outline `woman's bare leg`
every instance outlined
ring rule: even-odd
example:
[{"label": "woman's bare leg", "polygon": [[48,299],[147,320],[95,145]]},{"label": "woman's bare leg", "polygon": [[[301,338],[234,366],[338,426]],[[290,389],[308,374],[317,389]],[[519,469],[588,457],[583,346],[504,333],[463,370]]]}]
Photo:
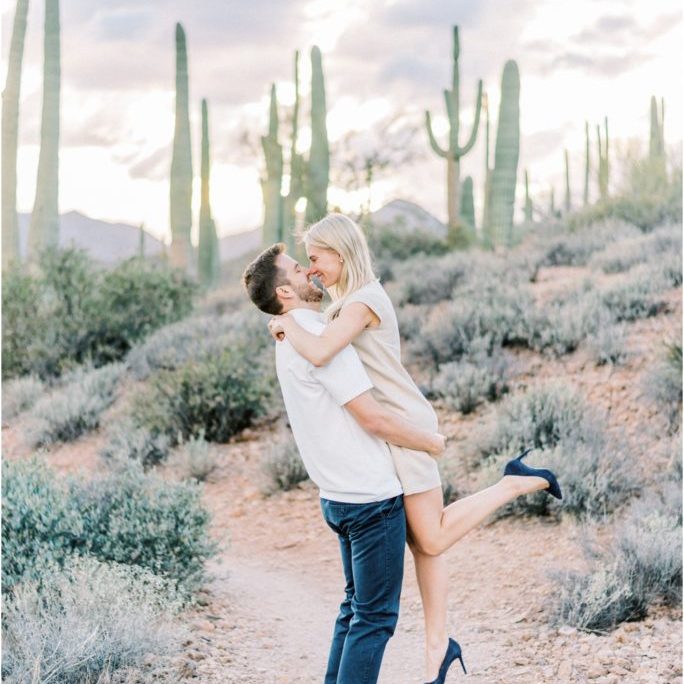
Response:
[{"label": "woman's bare leg", "polygon": [[406,515],[414,543],[425,555],[438,556],[450,547],[502,506],[521,495],[548,488],[549,484],[544,478],[533,476],[504,476],[499,482],[472,495],[462,498],[443,508],[442,492],[440,486],[424,492],[404,496]]},{"label": "woman's bare leg", "polygon": [[448,637],[446,624],[447,616],[448,569],[444,555],[430,556],[422,552],[412,540],[409,527],[407,530],[407,540],[414,559],[415,569],[423,607],[425,627],[425,673],[426,681],[433,681],[437,676],[448,645]]}]

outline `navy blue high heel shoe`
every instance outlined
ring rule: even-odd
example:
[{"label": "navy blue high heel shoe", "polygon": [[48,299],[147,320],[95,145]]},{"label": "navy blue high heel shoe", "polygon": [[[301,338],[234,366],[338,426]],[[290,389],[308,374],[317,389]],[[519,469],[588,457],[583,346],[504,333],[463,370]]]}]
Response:
[{"label": "navy blue high heel shoe", "polygon": [[464,664],[460,645],[454,639],[449,638],[447,650],[444,658],[440,666],[438,676],[434,681],[425,684],[444,684],[445,682],[447,672],[452,663],[458,658],[465,674],[467,674],[467,672]]},{"label": "navy blue high heel shoe", "polygon": [[523,450],[520,454],[506,464],[503,475],[534,476],[545,478],[549,483],[549,487],[544,490],[553,496],[558,499],[562,499],[562,494],[560,486],[555,476],[550,470],[533,468],[522,463],[522,460],[534,447],[529,447]]}]

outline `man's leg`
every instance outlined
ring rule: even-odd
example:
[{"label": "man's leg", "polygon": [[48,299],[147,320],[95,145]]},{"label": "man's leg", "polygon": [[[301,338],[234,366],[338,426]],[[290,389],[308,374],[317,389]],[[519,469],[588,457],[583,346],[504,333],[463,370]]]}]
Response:
[{"label": "man's leg", "polygon": [[345,641],[353,613],[352,606],[352,601],[354,594],[354,583],[351,558],[351,543],[349,538],[338,532],[342,562],[346,582],[345,591],[345,599],[340,605],[339,613],[335,623],[324,684],[337,684],[340,662]]},{"label": "man's leg", "polygon": [[354,509],[349,525],[349,533],[353,582],[353,593],[350,606],[353,612],[343,646],[336,684],[376,684],[387,642],[394,632],[398,618],[406,536],[406,524],[402,495],[376,504],[364,504]]}]

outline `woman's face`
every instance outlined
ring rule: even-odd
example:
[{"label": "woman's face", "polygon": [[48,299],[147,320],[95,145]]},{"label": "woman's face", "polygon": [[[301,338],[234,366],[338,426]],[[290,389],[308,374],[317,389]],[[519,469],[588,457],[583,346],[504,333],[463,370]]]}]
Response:
[{"label": "woman's face", "polygon": [[333,250],[311,246],[307,246],[307,253],[310,263],[310,267],[307,274],[318,278],[322,284],[327,288],[337,283],[340,277],[343,265],[340,255]]}]

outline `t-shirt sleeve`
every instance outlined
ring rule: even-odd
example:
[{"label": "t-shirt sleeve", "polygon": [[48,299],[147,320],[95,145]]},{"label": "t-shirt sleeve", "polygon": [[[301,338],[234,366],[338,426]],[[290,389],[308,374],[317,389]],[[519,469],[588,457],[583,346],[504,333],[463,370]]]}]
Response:
[{"label": "t-shirt sleeve", "polygon": [[332,360],[324,366],[312,368],[311,372],[313,377],[320,382],[331,395],[337,404],[341,406],[373,387],[372,383],[356,352],[352,346],[348,345],[334,356]]},{"label": "t-shirt sleeve", "polygon": [[[354,302],[360,302],[364,304],[375,313],[382,324],[385,316],[386,303],[383,296],[385,294],[378,283],[377,287],[372,283],[362,287],[345,298],[344,306]],[[380,288],[379,292],[377,288]]]}]

